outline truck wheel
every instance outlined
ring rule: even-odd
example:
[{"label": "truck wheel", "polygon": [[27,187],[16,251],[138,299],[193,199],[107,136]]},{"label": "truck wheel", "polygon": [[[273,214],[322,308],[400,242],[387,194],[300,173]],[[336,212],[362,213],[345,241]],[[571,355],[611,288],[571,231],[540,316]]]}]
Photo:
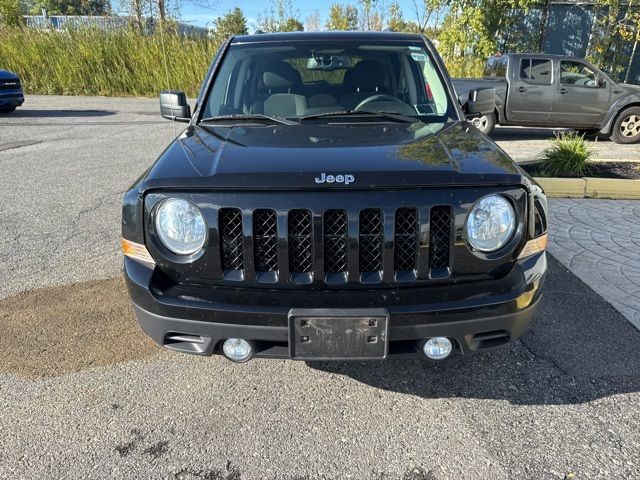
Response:
[{"label": "truck wheel", "polygon": [[616,143],[625,144],[630,144],[640,142],[640,107],[633,107],[623,111],[618,117],[614,123],[611,136],[612,140]]},{"label": "truck wheel", "polygon": [[493,130],[495,126],[496,122],[495,116],[494,112],[480,117],[470,119],[470,123],[479,130],[486,135],[489,135]]},{"label": "truck wheel", "polygon": [[14,111],[15,111],[16,107],[14,106],[10,107],[4,107],[0,108],[0,114],[11,113]]}]

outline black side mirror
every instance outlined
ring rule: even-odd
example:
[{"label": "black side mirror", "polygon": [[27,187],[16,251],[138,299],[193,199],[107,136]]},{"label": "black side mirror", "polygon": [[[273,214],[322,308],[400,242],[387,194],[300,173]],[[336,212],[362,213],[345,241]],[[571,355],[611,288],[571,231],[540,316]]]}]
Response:
[{"label": "black side mirror", "polygon": [[605,87],[606,83],[605,79],[602,75],[598,75],[596,78],[596,83],[598,88],[602,88]]},{"label": "black side mirror", "polygon": [[495,88],[487,88],[485,89],[473,89],[469,91],[468,98],[463,107],[465,114],[472,116],[480,116],[495,112]]},{"label": "black side mirror", "polygon": [[191,117],[191,112],[190,107],[187,102],[186,94],[181,91],[175,91],[167,90],[160,92],[160,111],[162,117],[172,120],[184,122],[188,122]]}]

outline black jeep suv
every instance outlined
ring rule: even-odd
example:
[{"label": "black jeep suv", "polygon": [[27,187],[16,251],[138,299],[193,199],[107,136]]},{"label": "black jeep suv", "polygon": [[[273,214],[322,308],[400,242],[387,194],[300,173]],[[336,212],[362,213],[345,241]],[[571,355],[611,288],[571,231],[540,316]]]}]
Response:
[{"label": "black jeep suv", "polygon": [[[254,356],[302,359],[369,359],[418,355],[440,360],[456,350],[465,353],[506,345],[524,333],[537,308],[546,269],[547,203],[541,189],[498,147],[466,121],[441,60],[431,43],[422,36],[384,32],[325,32],[236,36],[224,44],[213,62],[201,90],[192,116],[183,92],[163,91],[160,100],[162,116],[190,123],[124,196],[122,228],[126,280],[138,319],[144,331],[160,344],[179,351],[205,355],[220,353],[239,363]],[[467,114],[493,108],[492,92],[472,91],[466,103]]]}]

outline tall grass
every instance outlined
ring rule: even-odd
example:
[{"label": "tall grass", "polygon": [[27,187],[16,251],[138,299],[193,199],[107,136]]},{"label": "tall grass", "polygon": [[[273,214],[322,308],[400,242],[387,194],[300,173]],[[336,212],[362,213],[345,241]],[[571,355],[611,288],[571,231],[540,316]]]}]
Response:
[{"label": "tall grass", "polygon": [[[27,93],[40,94],[125,96],[156,96],[160,90],[170,87],[183,90],[191,97],[195,96],[213,57],[219,46],[219,42],[208,38],[190,38],[167,33],[163,34],[144,35],[132,30],[103,31],[95,28],[84,28],[59,32],[33,29],[0,27],[0,67],[20,74]],[[470,57],[444,58],[450,74],[454,77],[468,77],[479,76],[482,71],[483,60]],[[165,76],[164,57],[168,64],[169,82]]]},{"label": "tall grass", "polygon": [[[183,89],[190,96],[195,96],[219,44],[207,38],[191,38],[170,34],[143,35],[131,30],[106,31],[86,28],[61,32],[19,28],[0,28],[0,67],[20,74],[27,93],[77,95],[133,96],[155,96],[161,90],[169,87]],[[164,57],[168,62],[169,83],[164,66]],[[162,46],[164,40],[165,56]]]}]

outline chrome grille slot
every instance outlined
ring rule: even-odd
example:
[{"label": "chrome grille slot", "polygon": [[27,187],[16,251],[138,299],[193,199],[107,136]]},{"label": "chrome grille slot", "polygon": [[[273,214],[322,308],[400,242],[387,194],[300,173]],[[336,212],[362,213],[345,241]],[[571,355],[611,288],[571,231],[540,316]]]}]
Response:
[{"label": "chrome grille slot", "polygon": [[[242,272],[244,268],[244,255],[243,240],[242,215],[240,209],[230,208],[221,209],[219,218],[221,242],[221,262],[226,277],[233,272]],[[243,278],[233,278],[237,280]]]},{"label": "chrome grille slot", "polygon": [[363,209],[359,215],[359,268],[361,273],[365,274],[369,272],[381,272],[383,268],[384,223],[382,211],[378,209]]},{"label": "chrome grille slot", "polygon": [[399,272],[416,269],[418,238],[418,219],[416,209],[412,208],[399,208],[395,214],[394,243],[394,268],[396,272]]},{"label": "chrome grille slot", "polygon": [[312,222],[311,213],[306,210],[291,210],[288,214],[288,231],[289,253],[289,268],[292,274],[299,273],[313,272],[313,251]]},{"label": "chrome grille slot", "polygon": [[256,272],[273,272],[277,271],[278,265],[278,243],[277,220],[275,211],[264,209],[254,210],[253,218],[254,224],[254,259]]},{"label": "chrome grille slot", "polygon": [[449,267],[450,263],[451,231],[451,208],[448,206],[439,205],[432,207],[430,215],[430,237],[429,264],[432,269],[444,269]]},{"label": "chrome grille slot", "polygon": [[324,215],[324,267],[326,273],[332,273],[347,272],[348,225],[347,222],[347,216],[345,210],[327,210]]}]

